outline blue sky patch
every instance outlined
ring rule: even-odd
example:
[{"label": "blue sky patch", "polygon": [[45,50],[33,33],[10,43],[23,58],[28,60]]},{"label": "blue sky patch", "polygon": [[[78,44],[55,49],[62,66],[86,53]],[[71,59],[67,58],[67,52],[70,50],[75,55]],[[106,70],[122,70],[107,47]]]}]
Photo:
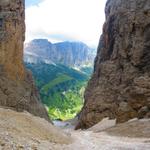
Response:
[{"label": "blue sky patch", "polygon": [[25,3],[26,7],[33,6],[31,5],[36,5],[43,0],[25,0]]}]

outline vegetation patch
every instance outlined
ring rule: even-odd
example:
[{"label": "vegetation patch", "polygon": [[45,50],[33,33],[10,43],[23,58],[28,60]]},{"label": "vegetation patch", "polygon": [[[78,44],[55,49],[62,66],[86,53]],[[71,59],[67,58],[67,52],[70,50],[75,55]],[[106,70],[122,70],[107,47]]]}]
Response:
[{"label": "vegetation patch", "polygon": [[67,120],[72,118],[76,116],[80,111],[83,105],[84,99],[84,91],[91,74],[92,70],[90,67],[86,67],[80,69],[82,70],[78,70],[59,64],[55,65],[42,63],[38,64],[32,64],[28,63],[27,62],[26,67],[31,70],[35,79],[42,101],[46,108],[50,117],[54,120],[58,119],[63,120]]}]

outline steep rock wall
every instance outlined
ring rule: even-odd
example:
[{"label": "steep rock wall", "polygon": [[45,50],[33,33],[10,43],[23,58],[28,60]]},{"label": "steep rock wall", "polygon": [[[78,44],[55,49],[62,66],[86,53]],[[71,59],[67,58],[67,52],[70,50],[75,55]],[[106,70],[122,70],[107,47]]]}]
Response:
[{"label": "steep rock wall", "polygon": [[52,63],[61,64],[72,67],[81,67],[85,65],[93,65],[93,61],[95,57],[96,51],[85,44],[81,42],[64,42],[54,43],[56,44],[51,43],[46,39],[35,39],[25,45],[24,56],[24,60],[25,62],[34,63],[45,62],[47,61]]},{"label": "steep rock wall", "polygon": [[23,63],[23,46],[25,30],[25,15],[24,0],[1,0],[0,3],[0,106],[7,107],[9,107],[18,111],[21,111],[26,110],[33,114],[47,119],[48,121],[48,116],[46,111],[44,107],[40,102],[39,96],[34,84],[31,74],[25,70]]},{"label": "steep rock wall", "polygon": [[0,3],[0,59],[1,69],[3,66],[3,68],[9,77],[13,79],[23,79],[25,74],[24,69],[22,62],[23,52],[23,45],[25,29],[24,18],[25,20],[24,7],[24,2],[20,0],[1,0]]},{"label": "steep rock wall", "polygon": [[124,122],[132,118],[136,117],[141,118],[146,117],[150,117],[150,0],[108,0],[106,6],[105,10],[106,16],[106,21],[103,27],[103,33],[100,40],[96,59],[95,60],[95,64],[94,73],[89,83],[85,93],[85,104],[80,114],[79,122],[76,128],[87,128],[95,124],[105,117],[117,118],[117,122]]}]

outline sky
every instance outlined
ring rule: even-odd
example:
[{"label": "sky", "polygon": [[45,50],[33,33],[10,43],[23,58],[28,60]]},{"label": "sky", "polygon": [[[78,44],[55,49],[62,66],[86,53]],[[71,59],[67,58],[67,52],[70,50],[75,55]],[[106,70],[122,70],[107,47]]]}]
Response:
[{"label": "sky", "polygon": [[100,36],[102,32],[102,27],[105,20],[104,9],[104,5],[105,7],[106,0],[26,0],[26,42],[28,42],[32,40],[33,39],[42,38],[47,39],[53,43],[57,42],[66,41],[81,41],[92,47],[97,47]]}]

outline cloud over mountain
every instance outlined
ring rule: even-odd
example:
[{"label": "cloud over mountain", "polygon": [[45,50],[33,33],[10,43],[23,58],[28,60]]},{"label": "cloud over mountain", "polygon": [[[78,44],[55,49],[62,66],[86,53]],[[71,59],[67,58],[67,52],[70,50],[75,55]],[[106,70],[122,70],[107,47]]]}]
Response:
[{"label": "cloud over mountain", "polygon": [[79,40],[91,45],[97,46],[99,38],[99,36],[101,32],[101,26],[103,25],[104,19],[104,6],[106,1],[96,0],[83,0],[60,0],[42,0],[40,3],[26,8],[26,24],[27,28],[26,37],[26,42],[35,38],[48,38],[53,42],[57,42],[65,40]]}]

